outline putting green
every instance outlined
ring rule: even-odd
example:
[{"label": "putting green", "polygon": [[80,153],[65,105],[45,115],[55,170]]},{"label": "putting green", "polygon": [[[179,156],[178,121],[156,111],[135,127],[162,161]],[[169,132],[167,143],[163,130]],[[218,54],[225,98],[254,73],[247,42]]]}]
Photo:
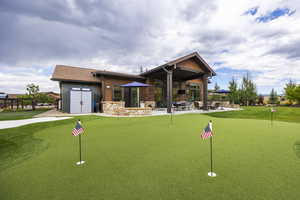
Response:
[{"label": "putting green", "polygon": [[[82,138],[84,165],[80,166],[74,165],[78,160],[78,137],[71,136],[71,131],[75,124],[75,119],[58,122],[52,122],[27,126],[33,133],[27,140],[32,148],[21,146],[18,152],[23,148],[24,152],[19,156],[28,155],[17,163],[13,161],[19,158],[4,159],[5,166],[0,173],[0,200],[6,200],[31,199],[29,200],[65,199],[126,199],[130,200],[151,199],[198,199],[251,199],[255,200],[264,199],[284,199],[295,200],[300,198],[300,161],[295,152],[295,143],[300,140],[300,123],[277,122],[271,127],[269,121],[260,120],[212,118],[208,116],[196,114],[174,116],[174,125],[170,125],[170,116],[138,118],[115,118],[81,117],[82,122],[86,129]],[[213,178],[207,176],[209,169],[209,140],[202,141],[199,136],[201,131],[210,119],[212,119],[215,134],[214,141],[214,164],[217,177]],[[0,130],[0,139],[10,132],[22,132],[22,128]],[[16,135],[15,140],[20,140]],[[47,128],[35,128],[45,126]]]}]

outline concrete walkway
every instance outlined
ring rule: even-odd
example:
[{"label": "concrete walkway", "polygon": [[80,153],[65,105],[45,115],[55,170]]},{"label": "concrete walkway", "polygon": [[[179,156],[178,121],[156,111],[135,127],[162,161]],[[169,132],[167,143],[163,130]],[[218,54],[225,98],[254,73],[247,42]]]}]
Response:
[{"label": "concrete walkway", "polygon": [[0,121],[0,129],[12,128],[21,126],[34,123],[43,122],[53,121],[69,119],[73,117],[42,117],[40,118],[36,118],[20,120],[10,120]]}]

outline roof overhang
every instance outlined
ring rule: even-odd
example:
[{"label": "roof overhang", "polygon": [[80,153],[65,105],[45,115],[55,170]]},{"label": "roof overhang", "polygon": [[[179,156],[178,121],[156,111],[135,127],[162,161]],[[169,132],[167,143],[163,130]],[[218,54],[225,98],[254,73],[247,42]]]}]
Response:
[{"label": "roof overhang", "polygon": [[96,76],[105,76],[117,78],[121,78],[122,80],[122,78],[135,80],[145,80],[146,78],[142,76],[138,75],[122,73],[107,71],[98,70],[92,73]]},{"label": "roof overhang", "polygon": [[[178,78],[181,79],[188,80],[188,77],[196,77],[196,78],[205,74],[211,76],[215,76],[216,74],[214,71],[204,60],[197,52],[195,52],[188,55],[179,58],[157,67],[144,73],[140,74],[141,76],[150,77],[159,77],[163,72],[165,77],[165,70],[171,70],[174,72],[174,76],[173,76],[176,80],[176,74],[182,73],[186,74],[186,76],[182,75]],[[199,65],[203,71],[199,70],[199,71],[191,69],[186,67],[176,65],[183,61],[193,58]]]}]

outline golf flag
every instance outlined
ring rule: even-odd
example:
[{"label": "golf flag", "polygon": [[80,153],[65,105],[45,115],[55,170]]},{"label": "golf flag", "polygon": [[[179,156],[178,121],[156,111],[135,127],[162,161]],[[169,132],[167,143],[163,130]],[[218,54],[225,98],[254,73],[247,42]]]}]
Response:
[{"label": "golf flag", "polygon": [[75,128],[73,128],[72,133],[73,136],[75,136],[79,135],[84,132],[84,129],[81,125],[81,123],[79,119],[76,124]]},{"label": "golf flag", "polygon": [[203,131],[201,135],[202,140],[203,139],[206,139],[213,136],[212,129],[212,122],[209,122],[208,124]]},{"label": "golf flag", "polygon": [[216,174],[217,173],[213,172],[213,142],[212,138],[213,134],[212,129],[212,121],[209,121],[208,125],[206,126],[201,135],[201,137],[203,140],[209,138],[210,138],[210,173],[209,171],[208,176],[213,177],[217,176],[216,175]]},{"label": "golf flag", "polygon": [[276,112],[276,111],[272,106],[271,111],[272,112]]}]

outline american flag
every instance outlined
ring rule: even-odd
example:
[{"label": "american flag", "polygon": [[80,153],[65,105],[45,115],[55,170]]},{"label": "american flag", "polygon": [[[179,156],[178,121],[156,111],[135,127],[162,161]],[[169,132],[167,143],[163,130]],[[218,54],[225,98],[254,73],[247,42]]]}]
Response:
[{"label": "american flag", "polygon": [[203,139],[206,139],[213,136],[212,129],[212,124],[213,123],[209,122],[205,129],[203,131],[201,135],[202,140]]},{"label": "american flag", "polygon": [[73,127],[72,134],[74,136],[76,136],[84,132],[84,128],[81,126],[81,122],[78,120],[76,125],[74,129]]}]

